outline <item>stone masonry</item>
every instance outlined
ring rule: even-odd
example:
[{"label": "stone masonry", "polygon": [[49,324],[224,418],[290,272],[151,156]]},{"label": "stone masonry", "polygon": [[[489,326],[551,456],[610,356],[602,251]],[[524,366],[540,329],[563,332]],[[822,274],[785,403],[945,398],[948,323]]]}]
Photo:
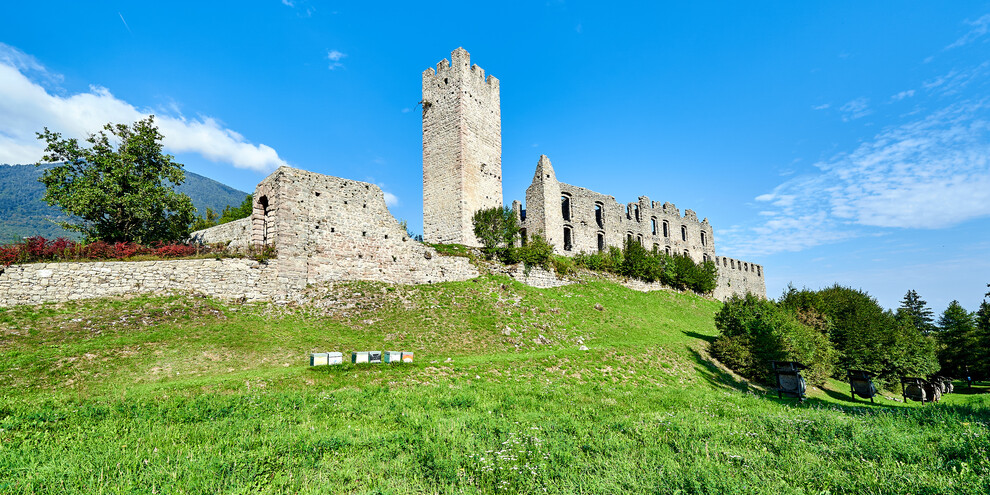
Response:
[{"label": "stone masonry", "polygon": [[499,80],[490,75],[486,78],[483,68],[470,64],[470,56],[462,47],[452,51],[450,62],[444,60],[422,73],[424,240],[433,243],[457,243],[475,246],[480,245],[473,233],[472,215],[481,208],[502,207],[501,132]]}]

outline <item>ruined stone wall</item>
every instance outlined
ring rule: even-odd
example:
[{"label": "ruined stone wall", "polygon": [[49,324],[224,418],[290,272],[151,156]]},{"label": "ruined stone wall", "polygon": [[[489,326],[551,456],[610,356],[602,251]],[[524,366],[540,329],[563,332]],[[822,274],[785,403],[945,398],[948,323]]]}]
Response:
[{"label": "ruined stone wall", "polygon": [[481,209],[502,205],[500,96],[498,79],[489,75],[486,80],[483,68],[470,64],[470,56],[462,47],[452,52],[450,62],[444,60],[422,73],[424,230],[424,240],[434,243],[458,243],[476,246],[480,244],[473,234],[471,219],[474,213]]},{"label": "ruined stone wall", "polygon": [[282,167],[259,184],[255,197],[268,197],[268,217],[255,218],[253,239],[261,239],[265,231],[272,232],[270,239],[278,250],[279,267],[278,280],[289,290],[298,290],[309,284],[341,280],[370,280],[409,284],[430,283],[455,280],[465,280],[478,276],[477,270],[464,258],[438,256],[434,249],[409,238],[407,233],[388,210],[381,189],[372,184]]},{"label": "ruined stone wall", "polygon": [[223,299],[235,299],[249,301],[262,301],[278,299],[279,295],[273,277],[276,267],[247,259],[201,259],[195,260],[146,261],[142,262],[73,262],[12,265],[0,272],[0,307],[51,302],[61,302],[81,299],[138,294],[190,293],[206,295]]},{"label": "ruined stone wall", "polygon": [[734,294],[744,295],[748,292],[762,298],[766,298],[765,278],[762,265],[759,265],[736,259],[724,257],[716,257],[715,261],[718,268],[718,285],[713,295],[716,299],[724,301]]},{"label": "ruined stone wall", "polygon": [[205,245],[220,244],[227,244],[228,249],[239,250],[243,250],[251,246],[252,223],[252,218],[248,217],[194,232],[190,234],[190,241]]},{"label": "ruined stone wall", "polygon": [[[687,254],[697,262],[715,258],[715,252],[712,227],[706,219],[699,221],[694,211],[686,210],[684,215],[671,203],[655,203],[643,195],[636,203],[620,204],[614,198],[591,190],[558,181],[546,157],[541,157],[532,185],[526,191],[526,218],[521,223],[527,234],[543,231],[558,254],[572,255],[580,252],[591,253],[606,249],[610,246],[623,247],[628,237],[637,240],[648,250],[655,248],[673,254]],[[564,230],[569,231],[569,243],[566,235]]]}]

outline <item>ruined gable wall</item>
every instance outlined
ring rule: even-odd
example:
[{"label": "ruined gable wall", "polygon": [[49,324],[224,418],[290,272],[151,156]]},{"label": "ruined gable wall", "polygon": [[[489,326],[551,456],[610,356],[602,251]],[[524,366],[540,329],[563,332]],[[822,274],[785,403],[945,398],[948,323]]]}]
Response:
[{"label": "ruined gable wall", "polygon": [[762,266],[733,258],[721,257],[716,257],[715,260],[718,267],[718,285],[713,295],[717,300],[726,300],[734,294],[742,296],[749,292],[761,298],[766,298],[765,277]]},{"label": "ruined gable wall", "polygon": [[[477,270],[464,258],[438,256],[432,248],[409,238],[407,233],[388,211],[381,189],[372,184],[282,167],[267,185],[275,198],[273,213],[276,230],[274,241],[278,251],[280,281],[288,288],[299,289],[308,284],[340,280],[370,280],[411,284],[470,279],[479,275]],[[264,192],[260,184],[258,192]]]},{"label": "ruined gable wall", "polygon": [[444,60],[422,73],[423,107],[423,179],[424,201],[424,239],[428,242],[459,243],[471,245],[480,245],[473,234],[471,219],[476,210],[502,205],[501,158],[501,134],[499,81],[492,76],[485,77],[484,70],[476,65],[471,66],[469,53],[459,47],[451,55],[451,61]]}]

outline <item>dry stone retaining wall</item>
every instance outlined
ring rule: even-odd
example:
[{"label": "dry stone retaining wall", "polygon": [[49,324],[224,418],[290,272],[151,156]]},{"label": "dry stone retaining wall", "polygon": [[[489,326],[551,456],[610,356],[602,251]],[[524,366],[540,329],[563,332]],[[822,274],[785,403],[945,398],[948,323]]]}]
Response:
[{"label": "dry stone retaining wall", "polygon": [[195,293],[227,299],[242,299],[248,301],[263,301],[277,299],[278,293],[272,279],[273,267],[247,259],[198,259],[184,260],[129,262],[73,262],[12,265],[0,272],[0,306],[4,307],[25,304],[35,304],[92,298],[138,294]]}]

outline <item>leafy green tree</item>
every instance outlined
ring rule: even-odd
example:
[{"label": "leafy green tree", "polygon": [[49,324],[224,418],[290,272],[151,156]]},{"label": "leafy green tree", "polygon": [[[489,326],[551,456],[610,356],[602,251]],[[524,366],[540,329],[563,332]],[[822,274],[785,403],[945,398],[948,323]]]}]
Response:
[{"label": "leafy green tree", "polygon": [[229,205],[224,207],[221,213],[217,224],[223,224],[249,217],[253,214],[253,194],[248,194],[239,206],[233,207]]},{"label": "leafy green tree", "polygon": [[540,233],[532,234],[525,246],[520,247],[517,251],[517,256],[519,261],[523,262],[527,270],[533,266],[539,266],[546,270],[550,270],[552,264],[553,252],[553,247]]},{"label": "leafy green tree", "polygon": [[515,215],[512,209],[507,207],[493,207],[476,211],[472,218],[474,234],[484,246],[483,251],[488,259],[499,254],[506,249],[511,249],[519,230]]},{"label": "leafy green tree", "polygon": [[205,212],[202,216],[195,218],[191,225],[190,230],[194,232],[216,226],[220,217],[211,207],[207,207]]},{"label": "leafy green tree", "polygon": [[181,164],[174,162],[172,156],[162,153],[162,135],[154,125],[153,115],[130,126],[119,124],[106,124],[102,130],[85,139],[92,147],[85,148],[75,139],[63,139],[61,135],[46,128],[36,136],[47,143],[42,162],[64,162],[46,170],[39,179],[46,187],[44,201],[50,205],[57,205],[68,214],[80,218],[80,222],[64,222],[60,224],[64,228],[82,233],[88,241],[124,242],[129,241],[143,243],[178,240],[187,236],[194,216],[194,207],[189,197],[175,192],[172,186],[184,183],[185,175]]},{"label": "leafy green tree", "polygon": [[841,378],[849,368],[864,370],[876,375],[879,381],[886,386],[893,386],[902,375],[924,376],[939,370],[933,342],[911,325],[899,321],[892,312],[884,310],[873,297],[865,292],[836,285],[819,291],[821,310],[832,323],[830,339],[837,352],[836,370]]},{"label": "leafy green tree", "polygon": [[975,362],[970,365],[970,369],[975,375],[985,379],[990,377],[990,302],[983,300],[976,314],[975,323],[975,351],[976,357]]},{"label": "leafy green tree", "polygon": [[924,335],[930,335],[935,329],[933,314],[932,310],[927,306],[927,302],[921,299],[915,290],[909,290],[904,297],[897,312],[898,318],[903,320],[917,329]]},{"label": "leafy green tree", "polygon": [[790,311],[769,300],[759,298],[751,294],[742,297],[734,296],[725,303],[715,317],[715,324],[721,334],[711,345],[711,353],[724,364],[743,376],[768,384],[774,383],[770,361],[797,361],[809,367],[803,374],[811,384],[821,386],[832,372],[834,351],[828,339],[822,332],[803,323]]},{"label": "leafy green tree", "polygon": [[966,366],[975,366],[977,355],[976,349],[978,344],[974,315],[963,308],[958,301],[953,300],[938,320],[939,327],[937,335],[939,346],[938,358],[943,372],[951,376],[961,376],[964,372]]}]

